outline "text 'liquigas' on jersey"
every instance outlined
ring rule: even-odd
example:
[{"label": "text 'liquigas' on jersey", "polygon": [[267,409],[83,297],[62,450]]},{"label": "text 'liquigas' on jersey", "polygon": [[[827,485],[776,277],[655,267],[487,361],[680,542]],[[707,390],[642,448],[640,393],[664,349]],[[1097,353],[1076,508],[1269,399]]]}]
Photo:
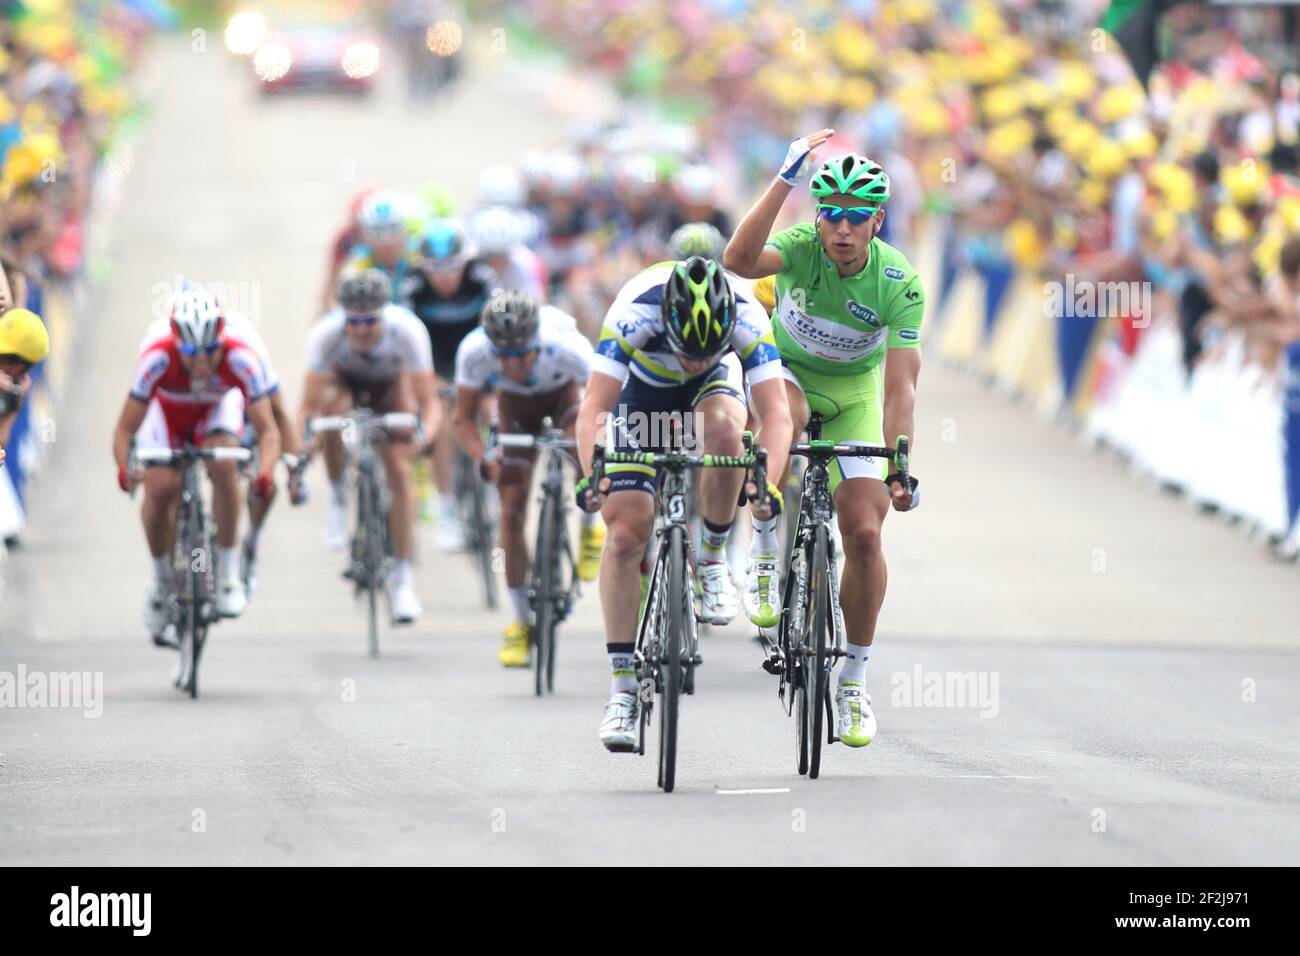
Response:
[{"label": "text 'liquigas' on jersey", "polygon": [[827,257],[812,222],[787,228],[771,237],[767,244],[780,252],[784,266],[775,279],[776,305],[773,320],[776,342],[787,365],[824,374],[856,375],[878,366],[887,349],[919,348],[925,301],[924,291],[915,270],[900,252],[878,238],[872,240],[864,269],[852,276],[840,276],[834,263]]},{"label": "text 'liquigas' on jersey", "polygon": [[[679,385],[692,378],[684,372],[670,346],[662,319],[661,305],[664,286],[676,262],[654,264],[625,283],[607,313],[592,361],[592,369],[624,381],[629,373],[650,386],[670,387]],[[728,273],[727,277],[736,298],[736,321],[729,349],[738,356],[747,381],[751,386],[781,374],[781,365],[771,324],[764,309],[758,305],[745,281]]]}]

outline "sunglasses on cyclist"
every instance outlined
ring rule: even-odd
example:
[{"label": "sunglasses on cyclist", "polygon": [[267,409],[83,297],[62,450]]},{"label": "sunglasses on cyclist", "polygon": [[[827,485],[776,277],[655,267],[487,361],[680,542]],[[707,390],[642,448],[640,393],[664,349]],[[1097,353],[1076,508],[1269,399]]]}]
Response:
[{"label": "sunglasses on cyclist", "polygon": [[538,349],[540,345],[534,342],[524,346],[502,348],[502,347],[493,346],[493,352],[496,357],[501,358],[513,358],[522,357]]},{"label": "sunglasses on cyclist", "polygon": [[378,314],[371,314],[367,315],[347,315],[345,320],[347,325],[359,327],[369,327],[374,325],[378,322],[379,318]]},{"label": "sunglasses on cyclist", "polygon": [[183,342],[177,342],[178,351],[183,355],[188,357],[192,357],[196,355],[211,356],[221,347],[221,343],[218,341],[202,346],[197,346]]},{"label": "sunglasses on cyclist", "polygon": [[843,207],[831,204],[820,203],[817,207],[818,215],[833,224],[837,224],[843,219],[847,217],[850,224],[855,225],[861,224],[874,216],[879,210],[878,206]]}]

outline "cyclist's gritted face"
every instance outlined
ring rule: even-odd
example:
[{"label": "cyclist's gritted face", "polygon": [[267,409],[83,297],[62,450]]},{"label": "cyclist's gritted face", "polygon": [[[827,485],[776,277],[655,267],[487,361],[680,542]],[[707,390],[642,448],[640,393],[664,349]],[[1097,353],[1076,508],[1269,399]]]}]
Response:
[{"label": "cyclist's gritted face", "polygon": [[884,219],[884,208],[853,196],[838,194],[821,198],[818,202],[816,219],[818,234],[827,255],[843,275],[860,271],[865,263],[869,244],[876,235]]},{"label": "cyclist's gritted face", "polygon": [[369,353],[378,345],[382,331],[380,317],[377,313],[359,314],[347,313],[345,317],[345,327],[350,346],[356,351],[363,354]]},{"label": "cyclist's gritted face", "polygon": [[494,348],[494,352],[500,365],[503,376],[509,380],[518,384],[528,384],[539,353],[539,348],[536,342],[528,345],[516,348]]},{"label": "cyclist's gritted face", "polygon": [[686,374],[692,378],[710,371],[721,360],[721,355],[703,358],[692,358],[676,354],[679,363]]},{"label": "cyclist's gritted face", "polygon": [[217,370],[222,356],[222,343],[218,341],[189,353],[185,348],[181,348],[179,357],[182,367],[193,383],[197,385],[208,381]]}]

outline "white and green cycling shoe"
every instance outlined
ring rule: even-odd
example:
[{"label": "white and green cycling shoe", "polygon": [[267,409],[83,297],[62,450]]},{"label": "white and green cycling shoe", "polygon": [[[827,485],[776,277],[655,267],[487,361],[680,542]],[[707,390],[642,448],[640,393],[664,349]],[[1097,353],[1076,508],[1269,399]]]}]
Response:
[{"label": "white and green cycling shoe", "polygon": [[747,568],[744,601],[746,611],[752,623],[761,628],[775,627],[779,623],[781,614],[781,600],[780,579],[776,555],[766,554],[752,554]]},{"label": "white and green cycling shoe", "polygon": [[843,682],[838,685],[836,700],[840,741],[850,747],[864,747],[871,743],[877,732],[877,722],[871,707],[871,698],[865,692],[862,684],[855,682]]}]

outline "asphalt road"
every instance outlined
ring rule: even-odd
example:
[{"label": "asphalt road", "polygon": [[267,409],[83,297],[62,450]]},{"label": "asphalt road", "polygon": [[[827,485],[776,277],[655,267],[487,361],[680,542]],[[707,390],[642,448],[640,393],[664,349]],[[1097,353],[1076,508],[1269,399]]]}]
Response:
[{"label": "asphalt road", "polygon": [[[416,581],[427,611],[419,627],[384,634],[380,659],[366,658],[362,613],[338,577],[338,558],[321,548],[322,479],[308,508],[275,512],[264,541],[261,588],[244,619],[219,626],[204,657],[202,698],[194,703],[169,687],[173,656],[150,646],[139,621],[149,569],[135,504],[118,493],[107,447],[157,287],[179,273],[240,284],[295,403],[327,245],[350,193],[366,181],[409,187],[436,177],[472,196],[479,165],[556,142],[555,87],[520,81],[501,60],[483,56],[456,94],[430,108],[410,109],[391,82],[370,104],[316,98],[260,104],[224,56],[172,42],[157,51],[162,84],[112,226],[113,279],[80,322],[76,377],[36,499],[25,547],[9,558],[0,624],[0,671],[102,673],[102,714],[89,720],[80,709],[0,708],[0,864],[473,863],[1280,864],[1300,859],[1300,574],[1271,562],[1239,533],[1133,483],[1121,468],[931,360],[922,373],[914,469],[926,484],[924,508],[886,523],[891,585],[868,675],[882,730],[865,751],[830,747],[816,782],[794,774],[793,731],[744,625],[712,631],[695,696],[684,703],[677,793],[658,793],[653,758],[607,755],[595,736],[609,681],[594,593],[562,633],[556,697],[534,699],[529,674],[501,670],[494,659],[504,617],[482,610],[468,560],[422,547]],[[926,681],[969,672],[985,694],[926,707]]]}]

